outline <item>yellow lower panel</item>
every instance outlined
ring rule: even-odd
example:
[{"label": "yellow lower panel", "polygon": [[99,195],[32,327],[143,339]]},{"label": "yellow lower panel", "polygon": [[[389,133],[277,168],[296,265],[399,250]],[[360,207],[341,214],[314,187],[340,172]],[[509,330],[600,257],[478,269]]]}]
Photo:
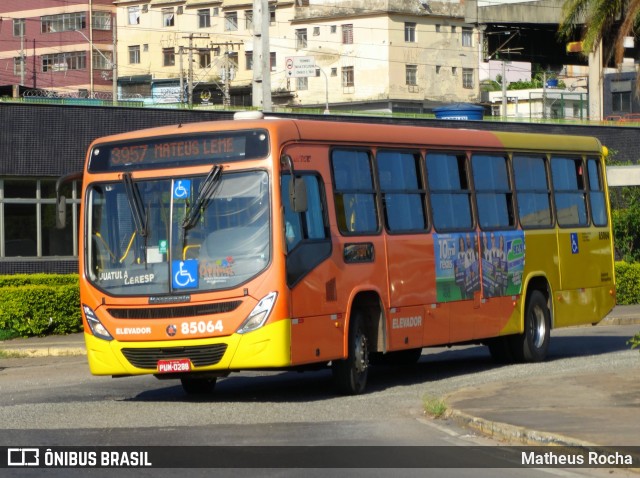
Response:
[{"label": "yellow lower panel", "polygon": [[[122,348],[135,349],[156,348],[190,347],[221,344],[227,344],[227,349],[219,362],[211,366],[194,367],[192,371],[218,371],[265,368],[285,367],[291,364],[290,353],[290,320],[281,320],[244,335],[234,334],[230,336],[206,339],[142,342],[132,342],[106,341],[89,334],[85,333],[85,338],[88,360],[91,373],[95,375],[135,375],[152,374],[156,372],[155,368],[139,368],[132,365],[124,356],[122,352]],[[181,358],[177,356],[171,358]]]},{"label": "yellow lower panel", "polygon": [[612,308],[615,304],[615,298],[606,287],[601,287],[597,288],[591,288],[556,292],[554,298],[554,328],[596,323],[601,321]]}]

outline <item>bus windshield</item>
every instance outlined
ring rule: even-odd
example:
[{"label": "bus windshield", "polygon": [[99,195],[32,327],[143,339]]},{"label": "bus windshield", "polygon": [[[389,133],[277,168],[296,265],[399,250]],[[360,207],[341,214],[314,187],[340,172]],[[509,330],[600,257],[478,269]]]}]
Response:
[{"label": "bus windshield", "polygon": [[86,248],[86,272],[90,281],[110,295],[180,294],[210,291],[234,287],[254,277],[266,267],[270,259],[270,219],[268,174],[264,171],[223,172],[215,165],[208,175],[193,177],[133,180],[126,174],[121,182],[93,183],[88,190],[87,236],[91,237]]}]

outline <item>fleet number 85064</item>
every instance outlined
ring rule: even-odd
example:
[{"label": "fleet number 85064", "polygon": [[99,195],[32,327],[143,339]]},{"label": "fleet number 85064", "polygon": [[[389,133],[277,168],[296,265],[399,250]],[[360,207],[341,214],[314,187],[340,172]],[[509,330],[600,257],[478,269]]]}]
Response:
[{"label": "fleet number 85064", "polygon": [[181,324],[181,332],[183,335],[200,334],[218,332],[223,332],[223,324],[221,320],[216,321],[218,322],[208,321],[209,322],[201,321],[185,322]]}]

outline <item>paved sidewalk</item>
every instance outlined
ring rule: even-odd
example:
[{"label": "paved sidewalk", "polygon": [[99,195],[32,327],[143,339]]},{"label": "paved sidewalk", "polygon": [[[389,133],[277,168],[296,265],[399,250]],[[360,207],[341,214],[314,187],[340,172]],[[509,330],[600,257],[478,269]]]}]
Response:
[{"label": "paved sidewalk", "polygon": [[[571,446],[640,446],[640,352],[638,362],[631,369],[613,370],[605,376],[601,373],[560,374],[552,376],[529,378],[507,382],[491,383],[454,392],[446,398],[450,418],[460,424],[506,442],[531,445],[551,444]],[[64,336],[56,336],[13,340],[0,342],[0,351],[26,356],[52,356],[85,354],[83,333]],[[617,306],[601,325],[625,325],[638,324],[640,333],[640,306]]]}]

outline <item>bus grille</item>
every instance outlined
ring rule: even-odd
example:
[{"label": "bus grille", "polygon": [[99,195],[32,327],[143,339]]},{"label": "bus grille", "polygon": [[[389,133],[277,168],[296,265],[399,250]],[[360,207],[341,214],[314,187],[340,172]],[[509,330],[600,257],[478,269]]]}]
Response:
[{"label": "bus grille", "polygon": [[231,312],[241,305],[243,301],[230,301],[228,302],[177,307],[137,308],[133,309],[123,308],[124,309],[114,308],[108,309],[108,313],[113,317],[119,319],[153,319],[178,318],[198,316]]},{"label": "bus grille", "polygon": [[202,346],[182,347],[150,348],[123,348],[122,352],[128,361],[134,366],[138,368],[151,369],[156,369],[158,360],[167,360],[183,358],[188,358],[194,366],[207,366],[216,364],[221,360],[227,348],[227,344],[215,344]]}]

